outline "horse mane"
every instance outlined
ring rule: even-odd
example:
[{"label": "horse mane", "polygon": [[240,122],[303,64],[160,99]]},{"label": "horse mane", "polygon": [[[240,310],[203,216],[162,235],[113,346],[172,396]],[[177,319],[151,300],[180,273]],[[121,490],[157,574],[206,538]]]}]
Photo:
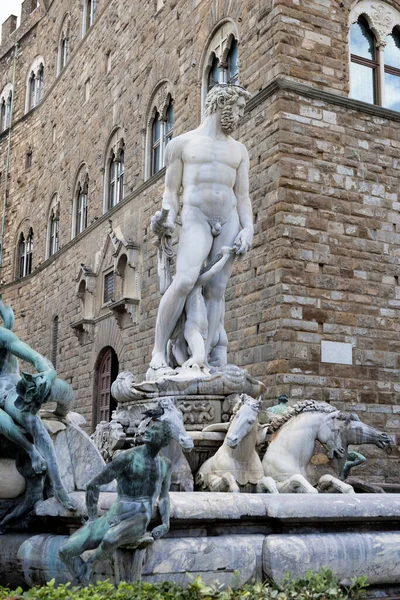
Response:
[{"label": "horse mane", "polygon": [[232,414],[230,420],[231,422],[235,416],[243,405],[244,404],[249,404],[252,408],[258,412],[259,408],[260,408],[261,404],[260,398],[256,399],[248,395],[243,393],[239,397],[234,405],[232,409]]},{"label": "horse mane", "polygon": [[268,433],[273,433],[277,431],[291,419],[301,414],[308,412],[320,412],[329,414],[330,413],[337,412],[337,409],[329,404],[324,402],[318,402],[312,399],[298,402],[292,406],[290,406],[280,415],[276,415],[268,424]]}]

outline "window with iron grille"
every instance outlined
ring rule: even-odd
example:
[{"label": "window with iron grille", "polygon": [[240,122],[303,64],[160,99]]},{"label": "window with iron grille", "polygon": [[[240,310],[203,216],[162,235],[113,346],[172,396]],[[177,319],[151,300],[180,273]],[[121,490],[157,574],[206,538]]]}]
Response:
[{"label": "window with iron grille", "polygon": [[57,368],[57,359],[58,347],[59,325],[59,320],[58,316],[55,316],[53,320],[52,327],[51,351],[51,361],[55,369]]},{"label": "window with iron grille", "polygon": [[107,273],[104,277],[104,289],[103,300],[105,304],[113,299],[114,291],[114,272],[109,272],[111,273]]}]

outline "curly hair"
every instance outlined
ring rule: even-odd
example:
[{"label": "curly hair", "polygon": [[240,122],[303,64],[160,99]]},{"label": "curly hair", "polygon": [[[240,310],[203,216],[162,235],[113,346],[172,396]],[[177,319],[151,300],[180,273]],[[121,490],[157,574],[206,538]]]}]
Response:
[{"label": "curly hair", "polygon": [[218,109],[227,106],[234,104],[241,96],[246,100],[250,99],[251,95],[248,91],[241,87],[236,85],[224,84],[217,84],[211,88],[206,97],[204,112],[204,118],[208,117]]}]

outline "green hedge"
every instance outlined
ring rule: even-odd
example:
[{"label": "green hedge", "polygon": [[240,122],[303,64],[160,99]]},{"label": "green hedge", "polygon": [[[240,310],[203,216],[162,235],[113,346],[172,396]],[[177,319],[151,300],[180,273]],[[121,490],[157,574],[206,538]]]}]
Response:
[{"label": "green hedge", "polygon": [[287,577],[283,585],[279,587],[273,584],[263,583],[255,583],[246,585],[239,589],[227,589],[217,583],[211,586],[205,585],[200,576],[193,580],[186,589],[168,582],[156,585],[141,582],[132,584],[123,582],[116,587],[108,582],[99,582],[95,585],[91,585],[85,588],[73,587],[69,584],[65,584],[55,587],[54,580],[42,587],[36,587],[24,592],[22,589],[12,590],[0,587],[0,600],[122,600],[295,600],[343,600],[360,598],[366,588],[365,579],[361,578],[357,581],[353,581],[350,590],[343,589],[339,585],[337,580],[328,569],[322,569],[318,574],[309,572],[304,578],[294,581]]}]

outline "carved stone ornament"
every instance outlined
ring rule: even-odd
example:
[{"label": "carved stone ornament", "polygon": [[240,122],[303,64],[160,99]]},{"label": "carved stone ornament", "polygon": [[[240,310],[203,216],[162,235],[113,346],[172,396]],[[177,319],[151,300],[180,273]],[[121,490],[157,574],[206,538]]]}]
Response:
[{"label": "carved stone ornament", "polygon": [[198,400],[200,401],[192,401],[182,402],[178,404],[178,408],[183,414],[183,420],[185,425],[187,424],[191,425],[196,424],[208,424],[214,420],[215,408],[210,402],[204,401]]},{"label": "carved stone ornament", "polygon": [[392,7],[383,3],[376,3],[369,0],[363,0],[356,5],[350,14],[350,23],[352,24],[356,22],[361,15],[365,16],[373,32],[376,36],[378,46],[386,46],[386,37],[392,33],[393,29],[396,25],[400,26],[400,13]]}]

